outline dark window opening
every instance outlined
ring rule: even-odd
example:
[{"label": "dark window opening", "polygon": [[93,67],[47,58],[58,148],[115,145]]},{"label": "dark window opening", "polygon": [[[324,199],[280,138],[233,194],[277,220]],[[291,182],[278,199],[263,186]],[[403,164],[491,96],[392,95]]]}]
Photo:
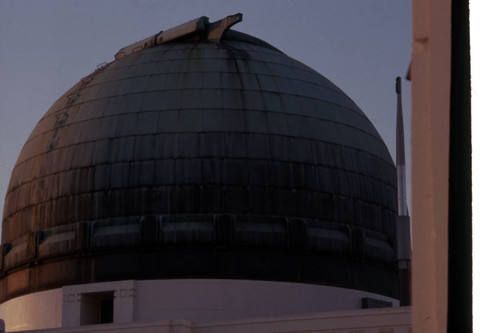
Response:
[{"label": "dark window opening", "polygon": [[108,298],[104,299],[101,299],[100,304],[100,323],[112,323],[113,321],[113,298],[110,299]]},{"label": "dark window opening", "polygon": [[114,302],[114,291],[106,291],[108,292],[90,293],[86,293],[81,295],[81,302],[80,325],[85,325],[111,323],[113,322]]}]

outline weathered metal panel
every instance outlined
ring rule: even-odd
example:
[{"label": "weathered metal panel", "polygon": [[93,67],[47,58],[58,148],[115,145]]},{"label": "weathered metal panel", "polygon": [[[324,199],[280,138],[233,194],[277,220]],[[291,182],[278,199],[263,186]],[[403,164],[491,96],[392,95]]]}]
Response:
[{"label": "weathered metal panel", "polygon": [[[22,240],[31,234],[52,232],[38,253],[54,257],[54,281],[48,274],[43,259],[34,264],[33,271],[44,285],[27,286],[23,292],[51,286],[60,282],[81,283],[115,278],[120,271],[120,278],[206,277],[268,279],[336,285],[397,296],[394,246],[396,201],[394,165],[386,148],[375,129],[359,108],[337,87],[317,73],[262,42],[232,31],[219,43],[166,43],[128,55],[93,73],[73,88],[47,112],[22,150],[8,189],[3,226],[3,244],[15,243],[18,255],[4,258],[4,272],[9,276],[9,267],[31,260]],[[77,239],[91,246],[78,245],[87,259],[74,259],[85,275],[74,277],[58,264],[58,255],[74,247],[68,230],[77,225]],[[141,237],[159,242],[155,253]],[[93,274],[86,270],[92,259],[95,264]],[[140,265],[159,268],[155,271],[139,269]],[[208,261],[201,266],[195,265],[203,256]],[[189,270],[183,269],[180,260],[187,260]],[[4,300],[15,294],[1,295]]]}]

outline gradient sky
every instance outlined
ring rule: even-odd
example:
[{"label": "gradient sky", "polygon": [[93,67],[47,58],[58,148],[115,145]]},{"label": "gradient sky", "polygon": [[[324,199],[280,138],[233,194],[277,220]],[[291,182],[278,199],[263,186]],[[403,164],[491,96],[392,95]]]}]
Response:
[{"label": "gradient sky", "polygon": [[[346,92],[366,114],[378,130],[394,158],[395,150],[396,97],[394,87],[396,75],[405,77],[411,57],[411,0],[315,0],[305,1],[291,0],[271,1],[187,0],[179,1],[157,0],[119,0],[53,1],[0,0],[0,216],[3,211],[3,203],[12,169],[23,145],[35,125],[56,99],[83,77],[92,72],[100,63],[113,61],[115,52],[124,46],[202,15],[208,16],[211,22],[239,12],[243,14],[243,21],[232,28],[264,40],[319,72]],[[407,161],[409,165],[410,111],[410,82],[403,80],[403,103],[406,131]]]}]

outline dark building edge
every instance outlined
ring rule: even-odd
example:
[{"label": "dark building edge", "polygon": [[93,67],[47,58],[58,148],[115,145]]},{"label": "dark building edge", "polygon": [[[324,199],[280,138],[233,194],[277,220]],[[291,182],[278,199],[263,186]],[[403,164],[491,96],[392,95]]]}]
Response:
[{"label": "dark building edge", "polygon": [[450,96],[450,132],[449,175],[448,267],[448,307],[447,332],[472,332],[472,222],[471,139],[471,105],[469,13],[469,1],[452,0],[451,23],[451,73]]}]

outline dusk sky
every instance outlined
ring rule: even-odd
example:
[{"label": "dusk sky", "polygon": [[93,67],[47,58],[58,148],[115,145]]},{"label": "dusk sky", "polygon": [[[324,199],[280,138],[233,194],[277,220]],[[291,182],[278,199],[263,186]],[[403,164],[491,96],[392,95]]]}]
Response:
[{"label": "dusk sky", "polygon": [[[376,127],[395,159],[396,98],[394,86],[396,76],[405,77],[411,57],[411,0],[388,0],[296,1],[292,0],[272,1],[231,1],[223,0],[199,1],[131,0],[43,1],[0,1],[0,215],[3,211],[3,203],[12,169],[24,143],[38,121],[59,96],[103,62],[111,62],[119,49],[134,42],[203,15],[214,21],[239,12],[243,14],[243,22],[236,24],[233,29],[258,37],[319,72],[346,92],[366,114]],[[406,130],[407,164],[409,162],[410,114],[410,83],[403,78],[403,104]]]}]

